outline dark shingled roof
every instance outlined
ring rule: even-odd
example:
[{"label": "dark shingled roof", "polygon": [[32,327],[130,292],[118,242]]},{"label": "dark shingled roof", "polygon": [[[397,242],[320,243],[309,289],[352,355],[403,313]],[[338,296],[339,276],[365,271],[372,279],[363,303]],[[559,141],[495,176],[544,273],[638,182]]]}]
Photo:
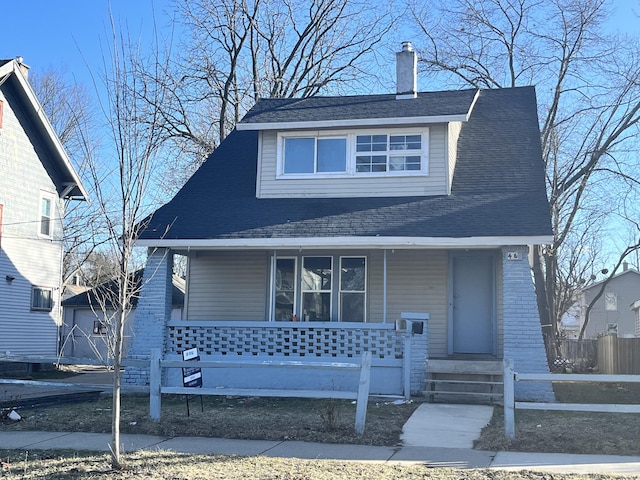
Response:
[{"label": "dark shingled roof", "polygon": [[[76,307],[101,309],[101,302],[105,302],[108,309],[113,307],[112,299],[117,298],[119,288],[116,280],[110,280],[84,292],[65,299],[61,303],[63,307]],[[172,307],[182,307],[184,304],[184,292],[183,288],[176,285],[177,281],[174,279],[172,287]],[[141,269],[132,274],[135,289],[139,291],[142,284],[144,269]],[[132,298],[132,308],[137,307],[138,299],[137,295]]]},{"label": "dark shingled roof", "polygon": [[380,95],[333,97],[313,97],[298,99],[261,99],[245,116],[239,124],[294,122],[327,121],[366,119],[374,119],[436,116],[466,115],[469,111],[476,93],[476,89],[468,90],[421,93],[415,98],[411,99],[397,100],[395,95]]},{"label": "dark shingled roof", "polygon": [[[172,200],[154,213],[147,228],[140,234],[140,239],[213,239],[375,236],[430,237],[538,236],[552,234],[548,201],[546,197],[535,93],[533,87],[481,91],[468,122],[463,124],[458,143],[458,155],[451,195],[423,197],[309,198],[256,199],[257,144],[258,133],[254,131],[233,131]],[[402,100],[395,103],[399,116],[414,100]],[[467,98],[470,91],[442,92],[453,100],[458,95]],[[283,105],[290,104],[291,100],[268,100],[276,111],[278,102]],[[353,97],[364,104],[371,97]]]}]

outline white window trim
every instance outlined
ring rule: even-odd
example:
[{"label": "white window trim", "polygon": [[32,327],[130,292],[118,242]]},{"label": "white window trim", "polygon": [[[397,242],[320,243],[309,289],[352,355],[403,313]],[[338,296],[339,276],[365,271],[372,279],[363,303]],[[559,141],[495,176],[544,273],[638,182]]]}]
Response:
[{"label": "white window trim", "polygon": [[[53,310],[54,304],[53,292],[53,288],[49,287],[44,287],[40,286],[32,285],[31,291],[31,295],[30,308],[32,311],[45,312],[50,312]],[[51,307],[38,307],[34,306],[34,295],[36,290],[47,291],[50,293]]]},{"label": "white window trim", "polygon": [[[329,309],[330,315],[333,315],[334,297],[335,275],[335,263],[333,255],[303,255],[301,258],[300,290],[301,308],[302,320],[304,321],[305,310],[304,297],[304,293],[329,293],[330,302]],[[304,276],[304,271],[305,267],[304,262],[305,258],[329,258],[331,262],[331,284],[329,290],[305,290],[303,282]],[[329,321],[331,321],[330,317]]]},{"label": "white window trim", "polygon": [[[301,286],[301,282],[299,278],[298,269],[298,257],[294,256],[278,256],[273,263],[274,272],[277,271],[277,262],[281,260],[294,260],[294,282],[293,287],[294,291],[294,295],[293,314],[295,315],[297,311],[298,307],[298,299],[299,293]],[[276,302],[277,296],[277,285],[273,284],[272,293],[273,297],[272,300],[274,308],[272,321],[279,322],[279,321],[275,319]],[[277,274],[272,276],[275,280]]]},{"label": "white window trim", "polygon": [[[368,261],[367,256],[361,255],[351,255],[347,256],[339,256],[339,268],[340,272],[338,290],[338,321],[342,322],[344,320],[341,318],[342,310],[342,293],[356,293],[364,295],[363,309],[363,318],[362,323],[367,323],[367,300],[368,268]],[[364,291],[342,290],[342,263],[343,259],[347,259],[350,258],[364,258]]]},{"label": "white window trim", "polygon": [[[38,237],[43,238],[50,239],[54,237],[54,219],[56,207],[55,199],[54,195],[48,192],[41,191],[38,204],[38,216],[37,227]],[[42,210],[43,202],[45,199],[49,201],[50,205],[49,220],[49,230],[48,234],[42,233],[42,222],[43,214]]]},{"label": "white window trim", "polygon": [[[429,127],[413,128],[384,128],[344,130],[278,132],[277,136],[276,157],[277,162],[276,173],[276,179],[310,179],[333,178],[357,178],[415,176],[428,176],[429,168]],[[414,155],[419,151],[421,158],[421,169],[378,172],[356,172],[356,136],[361,135],[380,135],[383,134],[388,136],[421,134],[421,151],[413,150],[407,151]],[[284,173],[284,144],[286,138],[314,138],[319,139],[346,138],[347,149],[346,160],[346,172],[294,173]],[[404,151],[398,150],[398,154]],[[385,155],[391,153],[387,151]]]}]

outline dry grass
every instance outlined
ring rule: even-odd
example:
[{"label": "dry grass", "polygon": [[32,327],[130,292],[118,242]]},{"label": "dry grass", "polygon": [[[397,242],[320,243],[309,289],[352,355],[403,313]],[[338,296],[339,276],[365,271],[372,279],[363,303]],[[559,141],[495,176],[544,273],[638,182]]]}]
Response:
[{"label": "dry grass", "polygon": [[[510,440],[504,436],[504,421],[502,409],[495,409],[491,424],[483,430],[481,438],[477,440],[473,448],[494,451],[557,452],[565,453],[623,455],[640,456],[640,414],[522,410],[516,410],[516,439]],[[569,403],[640,404],[640,384],[592,384],[563,382],[553,384],[558,402]]]},{"label": "dry grass", "polygon": [[546,474],[530,472],[505,472],[485,470],[433,469],[418,465],[400,465],[318,460],[306,460],[260,457],[245,457],[202,455],[188,455],[162,451],[133,453],[125,457],[125,469],[116,473],[109,468],[109,458],[105,455],[80,455],[68,452],[30,452],[0,451],[1,466],[0,477],[4,480],[56,479],[65,480],[110,478],[123,480],[144,478],[150,480],[214,479],[235,480],[255,479],[266,480],[332,480],[336,479],[367,480],[371,479],[384,480],[539,480],[612,480],[632,477],[601,475],[578,475]]},{"label": "dry grass", "polygon": [[[150,420],[148,395],[124,395],[122,403],[121,433],[151,434],[170,437],[177,436],[195,436],[246,439],[295,440],[331,443],[379,445],[397,445],[403,426],[418,404],[414,403],[395,405],[389,402],[369,402],[365,432],[361,437],[354,433],[355,405],[351,401],[278,398],[231,398],[204,396],[202,410],[199,396],[191,397],[189,417],[184,396],[163,396],[161,421],[157,423]],[[20,410],[23,420],[19,422],[5,422],[0,426],[0,430],[33,430],[99,432],[110,432],[111,413],[111,398],[106,396],[98,401]]]}]

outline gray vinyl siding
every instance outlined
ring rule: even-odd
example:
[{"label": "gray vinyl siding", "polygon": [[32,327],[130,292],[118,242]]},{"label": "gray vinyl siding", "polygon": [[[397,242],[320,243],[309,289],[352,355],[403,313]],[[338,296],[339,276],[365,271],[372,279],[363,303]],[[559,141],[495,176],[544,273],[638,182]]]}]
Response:
[{"label": "gray vinyl siding", "polygon": [[462,122],[452,122],[448,124],[447,143],[448,147],[447,151],[448,165],[448,177],[447,192],[449,195],[454,175],[457,156],[457,144],[462,125]]},{"label": "gray vinyl siding", "polygon": [[[635,315],[630,306],[640,298],[640,274],[633,270],[628,270],[615,277],[607,283],[603,294],[594,305],[590,313],[589,321],[585,331],[585,338],[594,338],[607,332],[607,323],[613,323],[618,325],[618,336],[635,336]],[[583,290],[584,297],[582,311],[583,317],[587,307],[599,292],[601,284]],[[606,310],[605,294],[616,294],[617,310]]]},{"label": "gray vinyl siding", "polygon": [[[25,131],[15,115],[11,98],[5,98],[0,92],[0,99],[4,100],[4,111],[3,126],[0,132],[0,203],[3,207],[2,237],[0,241],[0,320],[0,351],[14,354],[55,355],[57,351],[58,327],[60,323],[59,298],[61,277],[62,235],[62,204],[56,193],[56,188],[40,160],[37,151],[43,151],[40,138],[31,131]],[[39,235],[41,193],[51,194],[52,206],[52,238],[44,238]],[[31,296],[32,286],[52,288],[54,304],[52,311],[31,311]],[[11,282],[4,281],[7,274],[16,278]],[[32,128],[27,122],[25,128]]]},{"label": "gray vinyl siding", "polygon": [[419,196],[442,195],[447,193],[447,177],[448,167],[446,137],[447,129],[446,124],[437,124],[428,126],[429,135],[428,175],[404,176],[393,175],[376,177],[367,176],[335,177],[312,179],[276,179],[277,167],[277,131],[262,131],[260,137],[257,190],[257,197],[263,198],[312,197],[407,196],[414,195]]},{"label": "gray vinyl siding", "polygon": [[265,320],[265,303],[267,284],[267,272],[268,258],[266,252],[215,252],[211,253],[201,253],[189,256],[189,276],[187,280],[187,320],[210,320],[215,321],[236,320],[259,321]]}]

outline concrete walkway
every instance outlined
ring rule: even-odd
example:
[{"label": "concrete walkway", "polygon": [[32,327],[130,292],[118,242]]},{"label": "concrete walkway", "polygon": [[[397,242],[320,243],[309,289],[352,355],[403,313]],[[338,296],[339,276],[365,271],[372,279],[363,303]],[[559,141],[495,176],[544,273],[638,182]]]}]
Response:
[{"label": "concrete walkway", "polygon": [[[480,451],[471,449],[473,441],[491,418],[492,407],[469,405],[421,404],[405,426],[401,445],[397,447],[313,443],[296,441],[241,440],[197,437],[167,437],[123,434],[121,438],[123,450],[129,452],[140,450],[163,450],[186,453],[281,457],[308,459],[327,459],[389,463],[419,464],[431,467],[470,468],[482,468],[508,470],[530,470],[561,473],[595,473],[622,474],[640,476],[640,457],[625,457],[613,456]],[[112,436],[107,434],[56,432],[0,431],[0,449],[65,449],[107,452]]]}]

